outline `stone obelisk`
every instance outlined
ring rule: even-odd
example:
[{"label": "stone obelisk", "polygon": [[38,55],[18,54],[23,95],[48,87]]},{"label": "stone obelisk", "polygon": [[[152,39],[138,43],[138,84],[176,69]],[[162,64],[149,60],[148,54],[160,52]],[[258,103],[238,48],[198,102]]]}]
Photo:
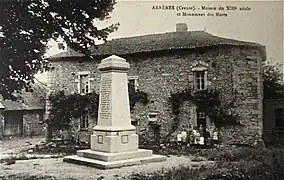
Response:
[{"label": "stone obelisk", "polygon": [[152,150],[138,149],[138,136],[135,132],[135,127],[131,125],[130,110],[129,102],[127,72],[130,67],[126,60],[117,56],[113,55],[102,60],[98,67],[101,73],[99,105],[98,118],[98,122],[94,129],[93,135],[91,137],[91,149],[77,151],[77,156],[68,156],[63,159],[66,162],[68,162],[106,169],[139,164],[151,162],[157,162],[166,160],[166,156],[154,155],[152,154]]},{"label": "stone obelisk", "polygon": [[126,62],[126,60],[117,56],[111,56],[105,59],[99,64],[98,68],[101,72],[100,93],[99,101],[98,122],[94,129],[94,133],[91,137],[91,149],[97,151],[108,152],[112,153],[116,152],[133,151],[138,150],[138,137],[135,133],[135,127],[131,125],[128,91],[127,81],[127,72],[129,68],[129,63]]}]

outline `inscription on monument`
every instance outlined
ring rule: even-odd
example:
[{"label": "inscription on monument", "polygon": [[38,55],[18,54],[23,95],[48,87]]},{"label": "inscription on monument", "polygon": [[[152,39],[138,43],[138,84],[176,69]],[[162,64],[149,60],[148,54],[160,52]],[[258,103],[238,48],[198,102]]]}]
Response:
[{"label": "inscription on monument", "polygon": [[128,135],[122,135],[121,138],[121,143],[124,144],[128,143]]},{"label": "inscription on monument", "polygon": [[101,135],[96,136],[98,137],[98,142],[99,144],[103,144],[103,136]]},{"label": "inscription on monument", "polygon": [[108,120],[110,118],[111,104],[110,106],[111,96],[111,77],[109,76],[103,76],[101,82],[101,86],[100,103],[100,118],[103,120]]}]

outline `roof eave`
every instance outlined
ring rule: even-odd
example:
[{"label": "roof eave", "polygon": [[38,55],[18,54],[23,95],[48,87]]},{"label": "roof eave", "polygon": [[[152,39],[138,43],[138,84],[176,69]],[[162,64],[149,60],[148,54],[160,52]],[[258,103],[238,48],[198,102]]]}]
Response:
[{"label": "roof eave", "polygon": [[[175,48],[167,48],[163,49],[138,51],[133,52],[117,53],[112,53],[96,54],[94,53],[91,55],[93,59],[103,58],[114,54],[120,56],[125,56],[143,53],[155,52],[166,51],[178,50],[195,49],[212,47],[221,46],[226,46],[245,47],[251,47],[258,48],[262,57],[262,60],[265,61],[266,59],[266,47],[262,45],[257,43],[247,44],[237,44],[225,43],[221,43],[219,44],[215,44],[198,46],[194,46]],[[78,60],[78,61],[82,59],[86,60],[86,58],[90,59],[89,57],[81,55],[79,56],[75,55],[77,56],[54,57],[52,57],[48,60],[52,62],[68,60],[70,61],[70,59]],[[245,42],[248,43],[250,42]]]}]

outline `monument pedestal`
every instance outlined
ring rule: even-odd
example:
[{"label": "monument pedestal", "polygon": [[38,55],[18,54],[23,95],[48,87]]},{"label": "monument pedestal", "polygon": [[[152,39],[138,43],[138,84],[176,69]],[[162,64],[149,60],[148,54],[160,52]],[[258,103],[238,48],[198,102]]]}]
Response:
[{"label": "monument pedestal", "polygon": [[129,69],[129,65],[125,59],[115,56],[111,56],[102,60],[102,64],[99,64],[98,68],[101,72],[100,92],[99,101],[98,124],[94,127],[94,131],[91,137],[91,149],[77,151],[77,156],[68,156],[62,159],[63,161],[73,163],[106,169],[132,165],[137,165],[145,163],[162,161],[166,160],[166,156],[157,155],[153,155],[152,150],[138,149],[138,136],[135,132],[135,127],[131,125],[129,102],[127,79],[127,70]]},{"label": "monument pedestal", "polygon": [[63,161],[76,164],[81,165],[89,166],[102,169],[107,169],[123,167],[124,166],[139,165],[152,162],[159,162],[167,160],[165,156],[157,155],[153,155],[151,150],[139,149],[136,151],[121,152],[115,153],[111,153],[95,151],[88,149],[86,150],[81,150],[77,151],[77,155],[64,157]]},{"label": "monument pedestal", "polygon": [[136,151],[138,148],[138,136],[135,132],[135,127],[129,126],[131,127],[119,127],[110,129],[98,127],[96,127],[95,126],[93,135],[91,135],[91,149],[95,151],[108,152],[113,153],[129,151]]}]

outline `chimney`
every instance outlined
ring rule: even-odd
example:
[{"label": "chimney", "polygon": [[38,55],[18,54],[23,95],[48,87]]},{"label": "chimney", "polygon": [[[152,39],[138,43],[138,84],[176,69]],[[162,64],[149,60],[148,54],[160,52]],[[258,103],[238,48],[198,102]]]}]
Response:
[{"label": "chimney", "polygon": [[185,23],[177,23],[176,26],[176,32],[187,32],[188,30],[188,25]]}]

